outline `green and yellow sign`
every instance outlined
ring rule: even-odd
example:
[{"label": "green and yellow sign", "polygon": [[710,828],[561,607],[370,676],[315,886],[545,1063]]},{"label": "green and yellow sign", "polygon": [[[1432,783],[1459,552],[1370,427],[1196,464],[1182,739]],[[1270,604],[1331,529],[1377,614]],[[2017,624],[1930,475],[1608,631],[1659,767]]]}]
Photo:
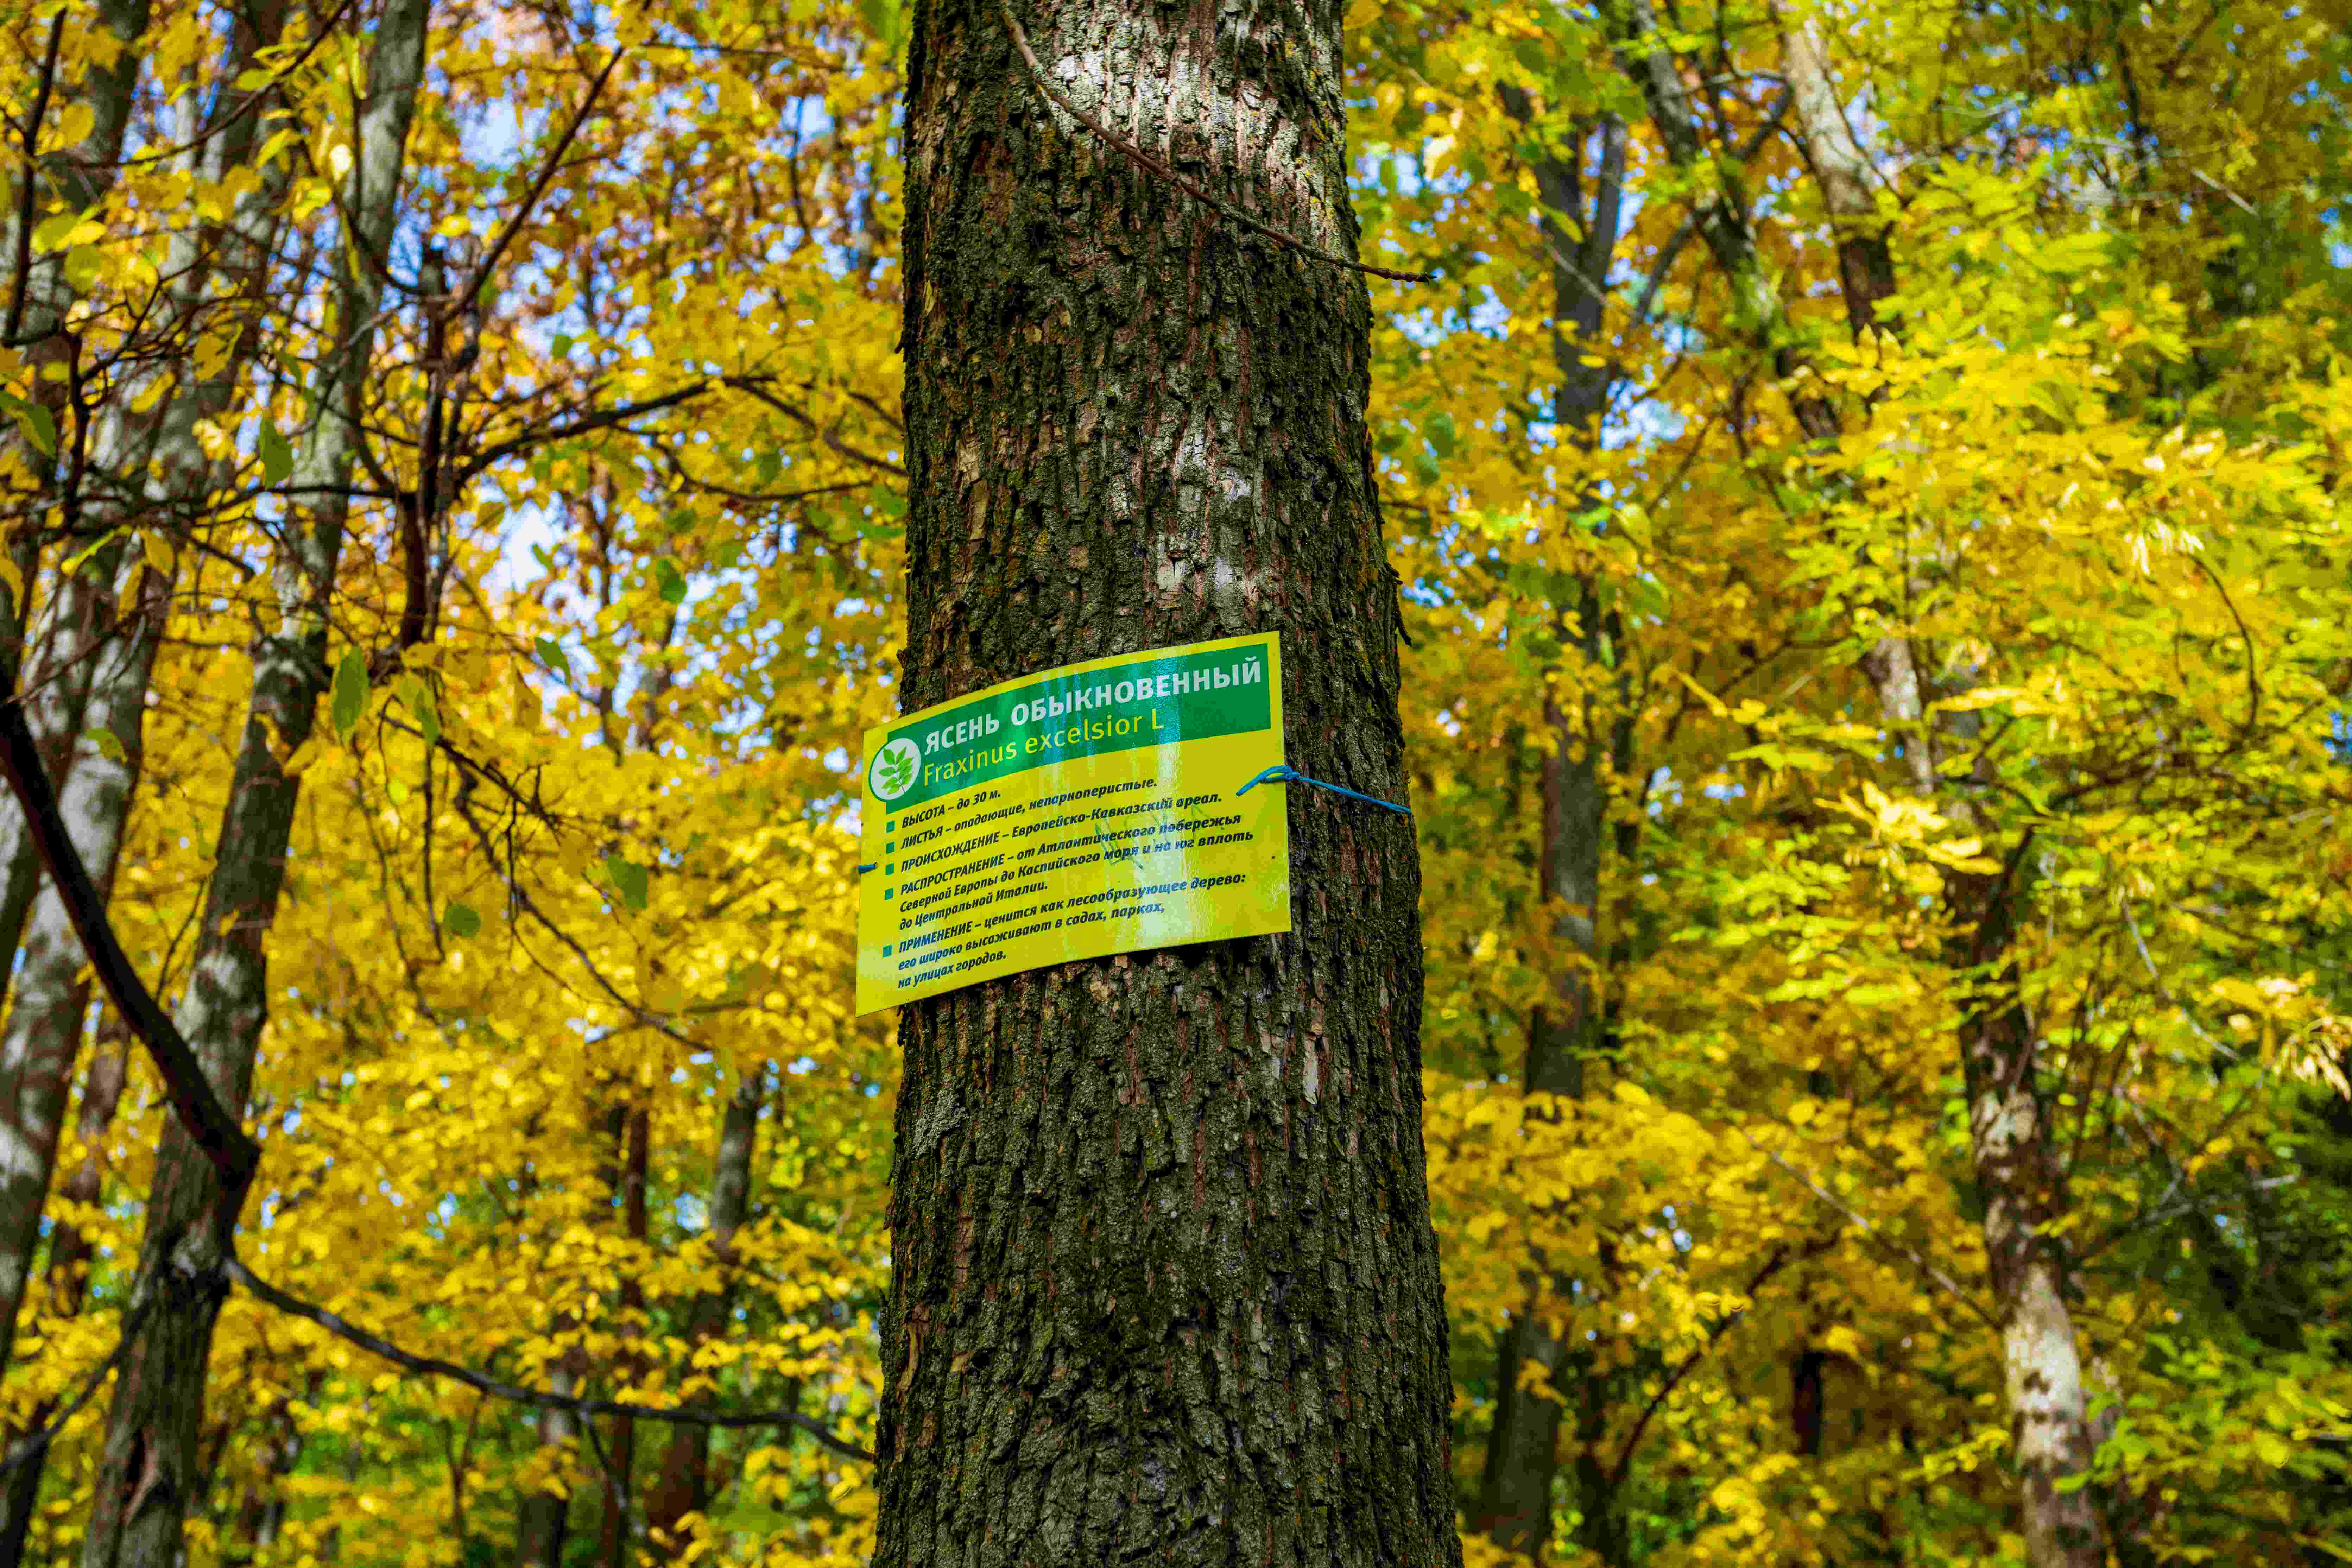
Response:
[{"label": "green and yellow sign", "polygon": [[1271,788],[1235,793],[1262,771],[1283,763],[1278,634],[1268,633],[1090,661],[1003,683],[866,732],[859,923],[857,1009],[860,1014],[1035,967],[1124,952],[1289,931],[1290,905],[1285,792]]}]

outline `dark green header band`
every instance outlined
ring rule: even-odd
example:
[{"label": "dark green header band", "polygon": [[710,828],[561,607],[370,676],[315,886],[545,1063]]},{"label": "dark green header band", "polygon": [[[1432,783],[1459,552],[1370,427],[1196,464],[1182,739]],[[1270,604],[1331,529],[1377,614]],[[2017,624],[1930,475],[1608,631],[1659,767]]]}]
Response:
[{"label": "dark green header band", "polygon": [[1271,714],[1269,639],[1199,653],[1126,663],[1091,671],[1053,675],[898,724],[876,756],[867,760],[867,784],[886,811],[894,815],[989,780],[1075,759],[1266,729]]}]

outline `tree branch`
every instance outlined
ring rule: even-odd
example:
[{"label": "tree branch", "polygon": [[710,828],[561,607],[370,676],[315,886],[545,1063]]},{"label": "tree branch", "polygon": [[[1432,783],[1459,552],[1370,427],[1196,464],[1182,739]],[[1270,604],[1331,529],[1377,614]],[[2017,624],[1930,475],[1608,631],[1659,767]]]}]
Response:
[{"label": "tree branch", "polygon": [[533,1408],[567,1411],[585,1421],[595,1416],[622,1416],[675,1424],[733,1429],[786,1426],[803,1432],[842,1457],[866,1463],[875,1462],[875,1455],[840,1437],[822,1423],[793,1410],[730,1413],[685,1407],[652,1406],[611,1400],[583,1398],[505,1383],[456,1363],[412,1352],[259,1279],[233,1256],[224,1265],[229,1279],[276,1310],[308,1321],[408,1372],[452,1380],[479,1393]]},{"label": "tree branch", "polygon": [[71,840],[18,696],[12,691],[0,700],[0,769],[21,806],[45,870],[111,1001],[155,1063],[182,1126],[213,1163],[222,1180],[226,1215],[234,1215],[257,1168],[261,1151],[216,1095],[192,1048],[142,981],[111,929],[105,909]]},{"label": "tree branch", "polygon": [[55,80],[65,20],[62,10],[52,20],[38,84],[24,137],[24,184],[20,192],[16,219],[16,252],[14,263],[10,300],[4,330],[0,330],[0,342],[16,344],[26,299],[31,257],[31,233],[38,178],[37,147],[39,132]]},{"label": "tree branch", "polygon": [[125,1319],[114,1350],[86,1376],[81,1386],[46,1426],[30,1434],[9,1449],[5,1458],[0,1458],[0,1476],[6,1475],[24,1464],[38,1459],[124,1360],[139,1327],[156,1297],[152,1292],[134,1306]]},{"label": "tree branch", "polygon": [[[1622,1444],[1610,1472],[1610,1486],[1612,1493],[1622,1485],[1648,1423],[1678,1386],[1723,1338],[1747,1315],[1745,1305],[1731,1311],[1710,1330],[1705,1341],[1684,1359],[1644,1407]],[[1741,1292],[1752,1305],[1754,1295],[1791,1260],[1793,1256],[1786,1247],[1779,1247]],[[1825,1244],[1814,1243],[1806,1247],[1808,1256],[1825,1249]]]},{"label": "tree branch", "polygon": [[505,250],[520,229],[559,169],[562,159],[582,128],[602,91],[627,51],[626,45],[617,48],[594,80],[546,159],[528,192],[496,236],[453,299],[453,304],[471,305]]}]

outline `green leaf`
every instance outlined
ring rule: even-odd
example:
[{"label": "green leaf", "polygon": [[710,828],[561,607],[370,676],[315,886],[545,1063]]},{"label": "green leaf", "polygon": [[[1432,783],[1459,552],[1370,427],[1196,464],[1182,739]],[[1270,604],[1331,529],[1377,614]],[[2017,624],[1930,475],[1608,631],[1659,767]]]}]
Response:
[{"label": "green leaf", "polygon": [[608,879],[625,906],[634,911],[641,911],[646,907],[649,889],[648,872],[645,868],[618,856],[606,856],[604,864]]},{"label": "green leaf", "polygon": [[436,746],[442,731],[431,688],[422,678],[406,675],[398,681],[396,689],[404,704],[415,718],[426,746]]},{"label": "green leaf", "polygon": [[884,792],[894,794],[903,791],[911,779],[917,762],[911,753],[887,752],[879,761],[876,769],[877,782]]},{"label": "green leaf", "polygon": [[1442,411],[1435,414],[1428,420],[1426,432],[1431,444],[1440,459],[1449,459],[1454,456],[1457,444],[1457,433],[1451,415]]},{"label": "green leaf", "polygon": [[48,411],[36,404],[0,391],[0,406],[5,406],[13,416],[26,439],[45,456],[54,458],[57,450],[57,431],[54,420]]},{"label": "green leaf", "polygon": [[901,42],[903,10],[899,0],[860,0],[861,13],[873,36],[885,44],[895,55]]},{"label": "green leaf", "polygon": [[656,562],[656,574],[658,593],[662,598],[673,606],[681,604],[687,593],[688,585],[685,577],[672,562],[665,558]]},{"label": "green leaf", "polygon": [[362,652],[355,647],[347,652],[338,665],[333,678],[331,720],[339,740],[348,742],[365,710],[368,696],[366,659]]},{"label": "green leaf", "polygon": [[442,919],[443,927],[453,935],[461,939],[472,938],[479,931],[481,921],[478,912],[464,903],[452,900],[446,903]]},{"label": "green leaf", "polygon": [[125,760],[125,751],[120,739],[110,729],[93,728],[85,732],[83,737],[102,756],[110,762],[120,763]]},{"label": "green leaf", "polygon": [[571,679],[568,660],[562,648],[554,640],[542,637],[536,639],[533,646],[534,653],[541,663],[549,672],[568,684]]},{"label": "green leaf", "polygon": [[257,438],[257,447],[266,483],[273,486],[283,483],[292,473],[293,457],[289,442],[270,420],[265,418],[260,425]]}]

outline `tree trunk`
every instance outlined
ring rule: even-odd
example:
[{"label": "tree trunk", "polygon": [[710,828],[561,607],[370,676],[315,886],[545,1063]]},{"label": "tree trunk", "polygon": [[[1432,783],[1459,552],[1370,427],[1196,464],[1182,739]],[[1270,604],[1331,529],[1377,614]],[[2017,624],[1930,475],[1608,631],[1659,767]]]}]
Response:
[{"label": "tree trunk", "polygon": [[[721,1272],[718,1286],[698,1297],[689,1314],[688,1342],[698,1351],[724,1334],[733,1300],[733,1239],[748,1216],[751,1168],[757,1142],[758,1115],[769,1082],[768,1066],[763,1062],[756,1071],[743,1076],[723,1113],[714,1158],[707,1236],[714,1263]],[[675,1559],[685,1552],[681,1521],[708,1510],[709,1427],[679,1423],[671,1427],[656,1485],[645,1502],[648,1537],[656,1549]],[[692,1394],[686,1403],[709,1404],[707,1394]]]},{"label": "tree trunk", "polygon": [[[625,1568],[631,1534],[631,1490],[635,1458],[635,1424],[633,1416],[614,1417],[611,1439],[606,1446],[599,1551],[604,1568]],[[649,1152],[649,1116],[644,1105],[624,1105],[615,1117],[620,1162],[616,1173],[626,1237],[642,1245],[648,1229],[646,1187]],[[634,1272],[624,1275],[620,1287],[621,1335],[625,1344],[642,1332],[645,1297]],[[644,1360],[636,1352],[625,1350],[614,1361],[612,1382],[616,1391],[625,1389],[640,1376]]]},{"label": "tree trunk", "polygon": [[[382,286],[372,263],[350,253],[354,246],[381,258],[394,226],[405,144],[425,57],[426,0],[390,0],[375,27],[344,206],[352,224],[332,316],[337,338],[317,379],[317,402],[295,463],[293,494],[319,499],[295,510],[274,575],[278,624],[253,641],[250,706],[224,813],[198,945],[175,1020],[224,1103],[242,1110],[267,1011],[265,939],[277,910],[299,784],[278,761],[309,736],[327,680],[328,612],[348,509],[347,490],[359,437],[358,408],[372,353]],[[196,1444],[211,1340],[226,1287],[222,1263],[236,1215],[226,1212],[216,1169],[175,1121],[166,1128],[148,1205],[136,1293],[151,1305],[131,1344],[116,1385],[84,1552],[85,1568],[174,1568],[197,1475]]]},{"label": "tree trunk", "polygon": [[[2014,1461],[2021,1475],[2023,1533],[2032,1568],[2105,1568],[2106,1542],[2091,1488],[2060,1484],[2088,1472],[2094,1449],[2075,1332],[2065,1297],[2066,1243],[2049,1229],[2063,1215],[2059,1162],[2039,1083],[2037,1041],[2020,996],[2012,947],[2014,906],[2023,894],[2012,882],[2012,868],[2000,874],[1948,873],[1946,900],[1966,944],[1954,962],[1968,973],[1994,976],[1979,989],[1960,1041],[1969,1097],[1972,1166],[1985,1209],[1982,1228],[1998,1308]],[[1857,336],[1876,325],[1876,305],[1894,287],[1893,263],[1869,188],[1874,173],[1844,114],[1817,34],[1809,26],[1783,26],[1783,60],[1807,151],[1836,230],[1849,321]],[[1976,813],[1938,774],[1918,658],[1907,640],[1890,637],[1864,658],[1888,730],[1901,738],[1911,783],[1966,826]]]},{"label": "tree trunk", "polygon": [[[131,528],[201,511],[225,465],[205,455],[199,425],[228,405],[255,334],[220,368],[202,378],[185,377],[179,361],[159,355],[111,400],[94,434],[92,476],[104,481],[80,505],[90,535],[119,534],[78,572],[59,574],[45,657],[55,674],[26,702],[36,740],[54,736],[58,755],[46,755],[68,834],[101,899],[106,896],[138,779],[149,679],[169,613],[169,579],[143,566],[131,566],[131,608],[122,614],[120,589]],[[24,943],[0,1049],[0,1373],[7,1369],[57,1148],[66,1088],[89,997],[81,943],[54,889],[38,898],[28,931],[16,916],[13,884],[0,912],[0,941]],[[212,300],[215,274],[226,274],[230,289],[258,297],[273,214],[285,175],[284,164],[238,201],[232,221],[175,234],[164,274],[171,279],[154,339],[167,353],[184,353]],[[227,95],[183,96],[173,139],[189,146],[184,163],[192,179],[216,183],[247,160],[264,118],[237,110]],[[283,0],[264,0],[233,26],[218,70],[225,79],[238,77],[283,33]]]},{"label": "tree trunk", "polygon": [[[33,172],[10,160],[16,178],[34,177],[68,210],[87,210],[103,198],[117,176],[143,58],[138,46],[151,16],[148,0],[98,0],[96,20],[121,47],[110,67],[89,67],[80,100],[92,113],[91,129],[78,146],[48,153]],[[53,637],[61,623],[55,607],[29,603],[39,563],[37,533],[29,528],[13,531],[8,553],[27,591],[21,596],[0,586],[0,658],[13,674],[34,673],[7,688],[36,693],[26,703],[26,719],[54,784],[61,788],[79,722],[79,690],[86,683],[69,652],[36,673],[21,669],[32,652],[37,622],[47,621]],[[36,363],[56,362],[64,350],[54,333],[72,299],[60,255],[36,256],[24,279],[16,278],[17,203],[13,189],[0,222],[0,332],[12,330],[6,317],[13,301],[22,300],[15,331]],[[0,954],[14,955],[41,880],[37,851],[12,799],[0,812]],[[58,465],[27,444],[13,421],[0,421],[0,451],[13,442],[26,471],[53,483]],[[65,383],[42,379],[35,383],[35,395],[64,430]],[[8,988],[5,966],[0,966],[0,992]],[[37,498],[26,511],[40,510]]]},{"label": "tree trunk", "polygon": [[[1580,1098],[1599,1030],[1597,917],[1607,796],[1606,763],[1593,704],[1581,702],[1573,715],[1548,694],[1544,712],[1551,743],[1541,763],[1541,895],[1559,910],[1552,935],[1572,957],[1552,975],[1551,1001],[1531,1018],[1523,1087],[1528,1091]],[[1607,365],[1587,365],[1586,358],[1605,358],[1601,342],[1608,280],[1620,235],[1626,133],[1622,121],[1607,115],[1599,122],[1599,175],[1588,203],[1580,145],[1568,159],[1543,157],[1534,164],[1555,296],[1553,416],[1559,440],[1590,451],[1596,446],[1615,374]],[[1598,1439],[1606,1393],[1552,1335],[1540,1314],[1545,1289],[1530,1274],[1528,1307],[1507,1326],[1499,1344],[1496,1408],[1471,1525],[1498,1545],[1541,1562],[1549,1543],[1563,1406],[1559,1398],[1520,1385],[1523,1367],[1533,1362],[1557,1393],[1577,1382],[1580,1444]],[[1617,1562],[1614,1500],[1606,1466],[1588,1452],[1577,1465],[1580,1545]],[[1597,663],[1602,616],[1594,584],[1585,579],[1577,608],[1558,629],[1589,664]],[[1505,91],[1505,109],[1523,123],[1535,108],[1516,91]]]},{"label": "tree trunk", "polygon": [[[133,1045],[127,1030],[110,1014],[100,1023],[78,1118],[77,1137],[84,1152],[80,1163],[59,1188],[59,1197],[77,1205],[95,1205],[102,1195],[106,1168],[105,1142],[120,1103]],[[78,1316],[87,1300],[89,1274],[95,1250],[91,1237],[69,1218],[60,1218],[53,1233],[46,1273],[51,1313],[67,1318]],[[37,1506],[48,1449],[46,1444],[25,1458],[8,1476],[5,1496],[0,1498],[0,1568],[18,1568]],[[56,1401],[44,1399],[20,1425],[20,1431],[43,1429],[56,1415]],[[20,1438],[17,1431],[10,1433],[10,1447]]]},{"label": "tree trunk", "polygon": [[1948,899],[1967,925],[1974,969],[1995,971],[1962,1035],[1973,1168],[1985,1210],[1982,1229],[1998,1309],[2013,1459],[2021,1479],[2023,1531],[2032,1568],[2105,1568],[2105,1534],[2092,1489],[2078,1483],[2090,1468],[2094,1449],[2075,1331],[2066,1300],[2067,1243],[2051,1229],[2063,1213],[2059,1160],[2039,1081],[2037,1039],[2017,989],[2019,979],[2011,952],[2013,907],[2021,896],[2004,875],[1948,873]]},{"label": "tree trunk", "polygon": [[[37,902],[18,960],[13,997],[0,1037],[0,1089],[8,1095],[0,1111],[0,1372],[9,1365],[58,1145],[67,1091],[90,996],[86,955],[60,897],[48,888]],[[95,654],[83,721],[88,729],[58,799],[60,813],[100,899],[108,897],[143,755],[143,724],[150,676],[168,614],[169,580],[158,572],[139,568],[135,606],[124,616],[125,636]],[[112,576],[114,552],[107,551],[93,569]]]},{"label": "tree trunk", "polygon": [[[891,1205],[894,1277],[884,1319],[877,1568],[986,1559],[1049,1567],[1108,1561],[1423,1568],[1460,1563],[1449,1490],[1447,1335],[1420,1136],[1418,867],[1410,822],[1299,786],[1289,790],[1294,931],[1055,966],[907,1005]],[[1280,631],[1288,761],[1307,773],[1392,801],[1403,795],[1395,588],[1384,563],[1366,426],[1370,310],[1358,275],[1249,235],[1045,105],[996,0],[925,0],[910,58],[905,287],[910,576],[904,703],[910,709],[1063,662],[1244,633]],[[1352,253],[1336,0],[1179,12],[1130,0],[1026,0],[1027,29],[1047,76],[1085,109],[1280,230],[1328,252]]]},{"label": "tree trunk", "polygon": [[[517,1561],[520,1568],[561,1568],[569,1521],[569,1485],[558,1480],[523,1497],[517,1504],[518,1528]],[[572,1411],[550,1408],[541,1412],[537,1426],[541,1449],[565,1450],[579,1438],[579,1419]],[[584,1377],[586,1360],[584,1352],[574,1346],[560,1363],[549,1368],[550,1388],[561,1394],[577,1394]]]}]

